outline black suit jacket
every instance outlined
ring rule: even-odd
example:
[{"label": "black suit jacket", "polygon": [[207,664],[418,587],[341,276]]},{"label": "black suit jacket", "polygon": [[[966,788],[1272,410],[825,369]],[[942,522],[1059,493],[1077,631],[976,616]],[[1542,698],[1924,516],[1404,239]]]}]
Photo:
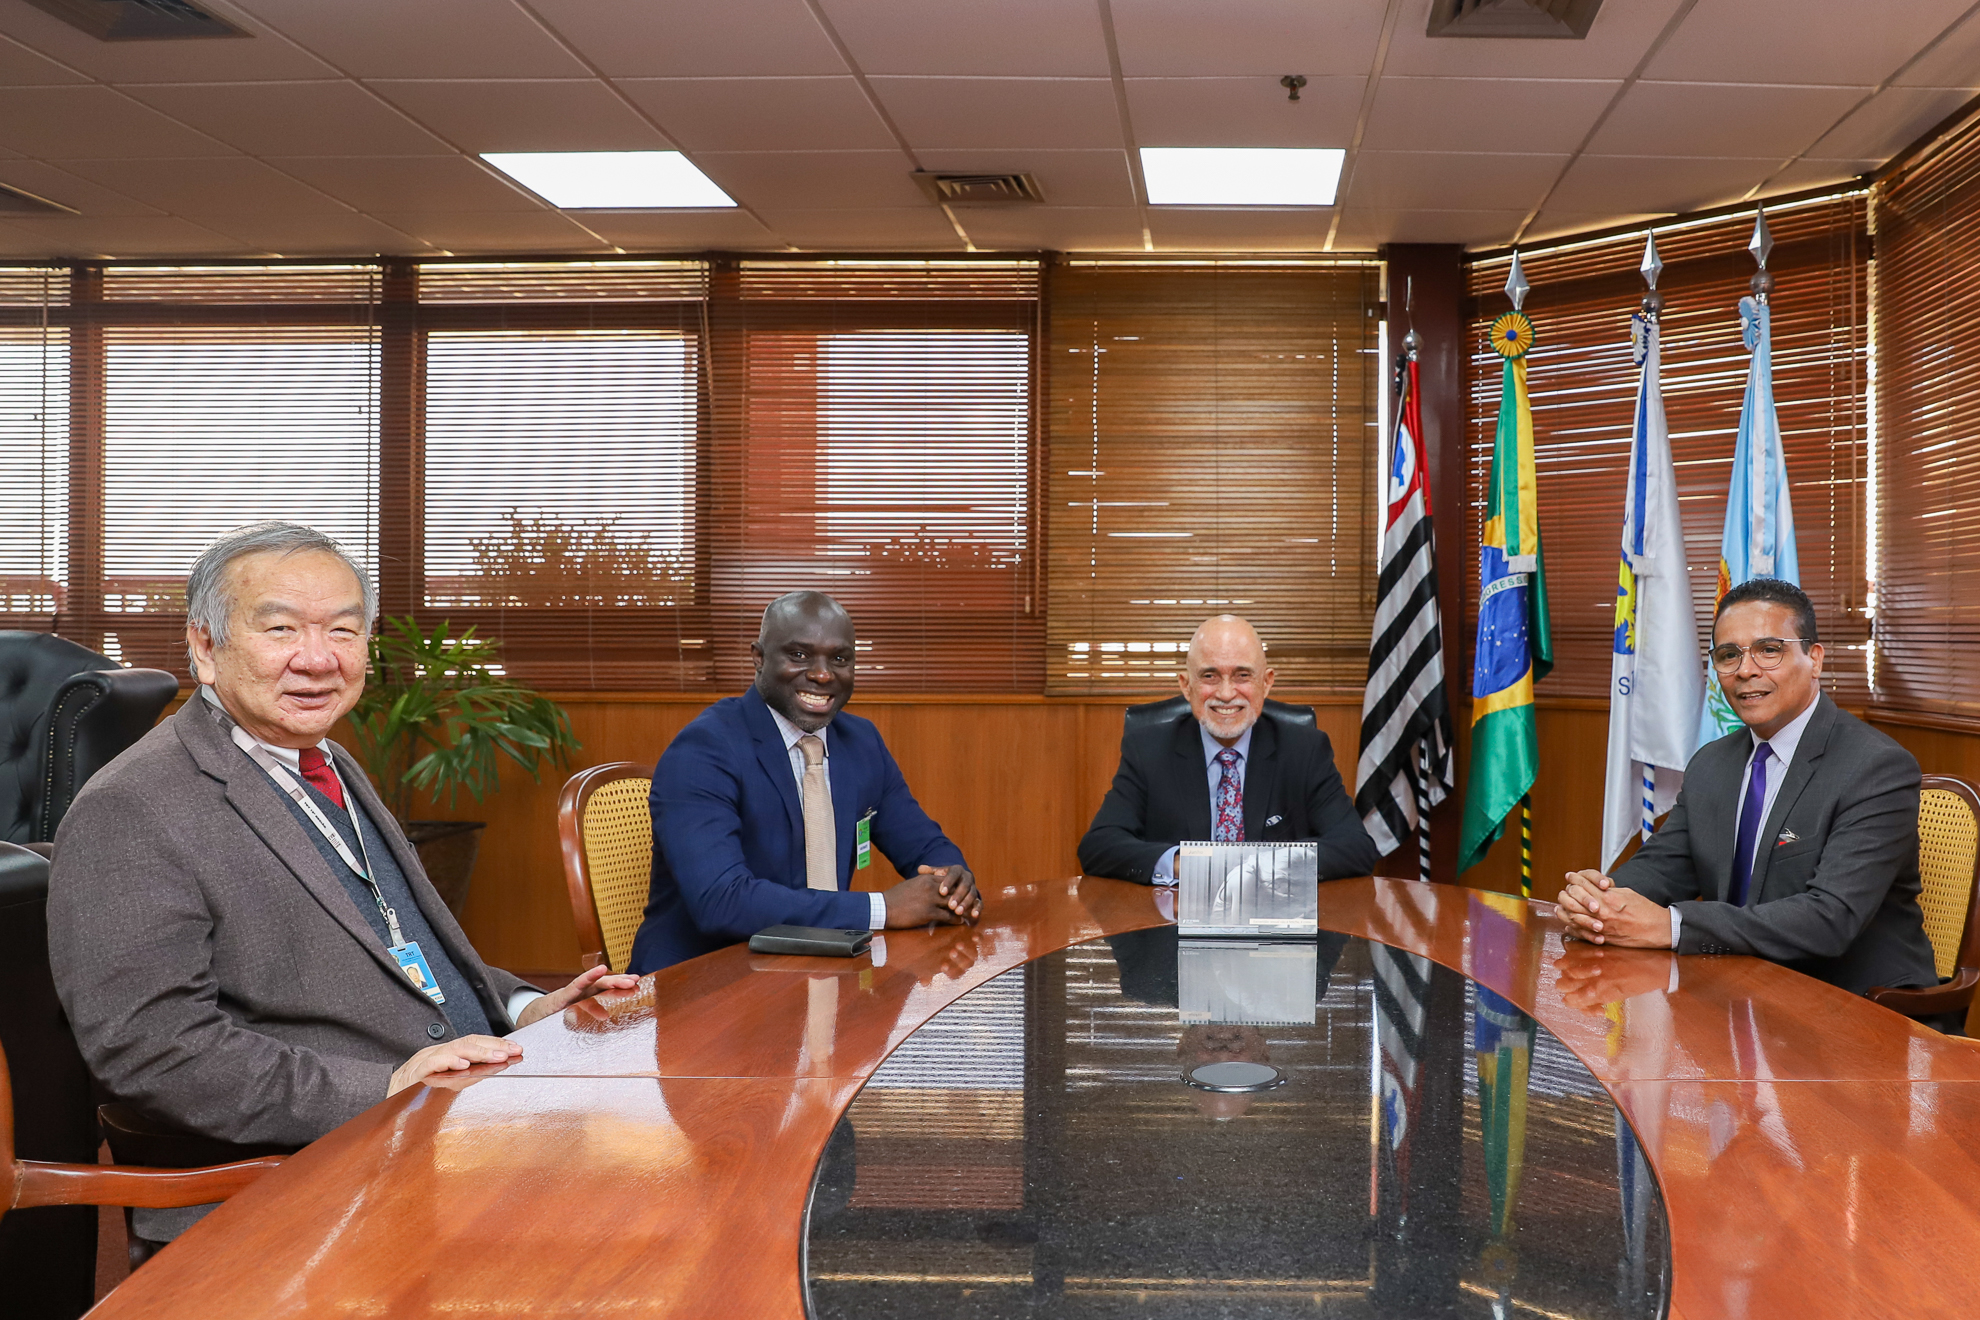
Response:
[{"label": "black suit jacket", "polygon": [[1919,766],[1898,743],[1842,710],[1822,694],[1757,839],[1746,906],[1734,906],[1729,899],[1743,775],[1753,743],[1745,729],[1705,745],[1687,765],[1684,787],[1661,828],[1614,876],[1616,882],[1680,912],[1680,953],[1738,953],[1767,958],[1856,993],[1880,986],[1929,986],[1937,983],[1933,952],[1923,928],[1918,860]]},{"label": "black suit jacket", "polygon": [[[1077,852],[1085,874],[1149,883],[1161,854],[1182,841],[1209,841],[1212,831],[1210,791],[1199,723],[1186,712],[1178,719],[1126,731],[1116,777]],[[1246,841],[1318,841],[1320,879],[1369,874],[1378,857],[1337,773],[1327,735],[1282,719],[1267,709],[1254,727],[1246,765],[1243,810]]]}]

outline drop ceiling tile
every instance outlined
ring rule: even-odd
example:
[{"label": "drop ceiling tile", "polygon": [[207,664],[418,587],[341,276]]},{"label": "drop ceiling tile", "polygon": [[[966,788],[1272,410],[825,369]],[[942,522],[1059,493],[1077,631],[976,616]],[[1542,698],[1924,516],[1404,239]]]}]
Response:
[{"label": "drop ceiling tile", "polygon": [[376,81],[371,86],[417,120],[464,151],[615,151],[668,149],[675,146],[600,80],[573,80]]},{"label": "drop ceiling tile", "polygon": [[96,217],[132,217],[164,214],[160,209],[71,172],[43,162],[22,160],[0,161],[0,182],[74,209],[82,215]]},{"label": "drop ceiling tile", "polygon": [[1356,155],[1342,205],[1375,210],[1443,209],[1458,201],[1477,209],[1529,209],[1540,201],[1572,158],[1566,155],[1537,155],[1362,151]]},{"label": "drop ceiling tile", "polygon": [[783,247],[783,242],[748,212],[735,209],[719,211],[639,212],[584,212],[578,217],[585,226],[627,251],[674,251],[708,249],[758,249]]},{"label": "drop ceiling tile", "polygon": [[764,211],[763,218],[775,236],[793,246],[813,250],[961,250],[964,245],[939,209],[925,205],[913,208],[818,210],[801,209]]},{"label": "drop ceiling tile", "polygon": [[89,82],[88,77],[15,41],[0,37],[0,86],[16,87],[74,85]]},{"label": "drop ceiling tile", "polygon": [[766,209],[797,211],[857,208],[908,208],[929,206],[912,180],[913,165],[898,151],[877,152],[755,153],[699,153],[694,159],[701,169],[733,198],[761,213]]},{"label": "drop ceiling tile", "polygon": [[1346,147],[1351,143],[1366,80],[1361,77],[1312,77],[1295,104],[1273,80],[1264,78],[1134,78],[1125,83],[1136,143],[1140,146],[1187,147]]},{"label": "drop ceiling tile", "polygon": [[[585,76],[589,71],[520,7],[505,0],[314,0],[235,0],[259,19],[349,75],[364,78],[548,78]],[[658,26],[662,16],[650,9],[648,21]]]},{"label": "drop ceiling tile", "polygon": [[1548,199],[1548,207],[1580,212],[1679,212],[1739,201],[1779,169],[1779,157],[1735,158],[1618,156],[1588,154],[1577,159]]},{"label": "drop ceiling tile", "polygon": [[1109,76],[1110,69],[1098,5],[1054,0],[985,0],[935,7],[902,4],[899,0],[823,0],[822,9],[862,70],[868,74],[978,76]]},{"label": "drop ceiling tile", "polygon": [[1222,76],[1264,79],[1274,86],[1285,74],[1365,76],[1372,65],[1383,21],[1383,7],[1350,0],[1234,0],[1207,6],[1199,0],[1114,0],[1112,12],[1123,72],[1127,77],[1168,76]]},{"label": "drop ceiling tile", "polygon": [[63,163],[63,167],[148,203],[176,213],[235,214],[259,216],[311,214],[348,214],[347,209],[333,198],[262,163],[245,157],[220,158],[115,160],[89,160]]},{"label": "drop ceiling tile", "polygon": [[1903,150],[1970,101],[1972,93],[1964,89],[1890,88],[1882,90],[1812,146],[1806,154],[1827,159],[1857,158],[1886,160]]},{"label": "drop ceiling tile", "polygon": [[1862,175],[1873,171],[1883,164],[1883,160],[1836,160],[1807,157],[1789,164],[1772,177],[1763,190],[1763,196],[1833,185],[1855,184]]},{"label": "drop ceiling tile", "polygon": [[1505,151],[1552,153],[1574,151],[1613,96],[1620,82],[1518,79],[1383,77],[1378,87],[1362,146],[1374,150]]},{"label": "drop ceiling tile", "polygon": [[1631,74],[1683,0],[1607,0],[1584,40],[1428,37],[1425,6],[1418,6],[1397,24],[1384,66],[1385,75],[1461,77],[1488,74],[1495,77],[1561,79],[1621,79]]},{"label": "drop ceiling tile", "polygon": [[1661,81],[1851,85],[1869,87],[1890,76],[1969,8],[1971,0],[1858,0],[1813,11],[1807,0],[1700,0],[1644,71],[1645,78]]},{"label": "drop ceiling tile", "polygon": [[309,157],[270,158],[269,163],[364,211],[533,211],[545,209],[540,201],[475,162],[459,156],[379,158]]},{"label": "drop ceiling tile", "polygon": [[185,217],[262,250],[286,256],[318,256],[359,257],[382,255],[418,255],[435,250],[428,244],[366,216],[345,212],[334,215],[249,217],[233,213],[195,214]]},{"label": "drop ceiling tile", "polygon": [[338,71],[233,9],[222,10],[222,16],[253,34],[248,38],[170,41],[103,42],[25,3],[0,4],[0,32],[92,78],[115,83],[244,81],[334,77]]},{"label": "drop ceiling tile", "polygon": [[980,249],[1009,250],[1100,251],[1140,251],[1143,245],[1139,213],[1134,207],[1086,207],[1012,206],[957,209],[956,215],[972,242]]},{"label": "drop ceiling tile", "polygon": [[482,212],[378,213],[376,219],[441,249],[456,252],[485,252],[512,254],[609,250],[610,246],[561,213],[547,209],[534,212]]},{"label": "drop ceiling tile", "polygon": [[885,77],[871,80],[889,114],[915,151],[957,148],[1090,148],[1121,147],[1122,139],[1113,88],[1105,79],[1035,79],[920,77]]},{"label": "drop ceiling tile", "polygon": [[109,88],[97,86],[67,88],[0,88],[0,129],[12,150],[43,158],[126,158],[138,156],[223,156],[235,154],[233,149]]},{"label": "drop ceiling tile", "polygon": [[1334,218],[1333,208],[1313,208],[1293,210],[1220,210],[1150,206],[1148,224],[1156,250],[1283,251],[1322,251]]},{"label": "drop ceiling tile", "polygon": [[1029,172],[1037,180],[1048,208],[1080,208],[1132,206],[1135,202],[1128,158],[1124,150],[1036,151],[936,151],[919,154],[922,165],[931,172],[979,174]]},{"label": "drop ceiling tile", "polygon": [[1980,14],[1976,14],[1946,33],[1935,47],[1918,55],[1915,62],[1898,73],[1891,81],[1898,86],[1916,86],[1980,88]]},{"label": "drop ceiling tile", "polygon": [[896,142],[854,78],[848,77],[701,79],[626,79],[617,84],[625,94],[649,113],[684,149],[701,151],[894,149]]},{"label": "drop ceiling tile", "polygon": [[671,5],[664,23],[655,21],[654,0],[533,0],[534,9],[609,77],[688,77],[836,75],[849,70],[803,0],[723,0],[719,3]]},{"label": "drop ceiling tile", "polygon": [[129,93],[155,108],[246,152],[263,155],[429,155],[448,151],[450,147],[410,121],[405,116],[349,80],[272,82],[243,84],[169,84],[131,87]]},{"label": "drop ceiling tile", "polygon": [[174,256],[206,256],[217,257],[250,255],[259,250],[248,244],[176,217],[119,218],[51,217],[11,218],[9,227],[24,237],[32,254],[54,258],[88,257],[133,259]]},{"label": "drop ceiling tile", "polygon": [[1525,215],[1525,211],[1484,209],[1406,210],[1350,208],[1343,210],[1340,227],[1335,236],[1335,251],[1372,251],[1387,243],[1432,243],[1486,246],[1509,242]]},{"label": "drop ceiling tile", "polygon": [[1863,89],[1842,87],[1794,87],[1642,82],[1632,87],[1586,148],[1592,153],[1622,155],[1793,157],[1802,153],[1864,97]]},{"label": "drop ceiling tile", "polygon": [[1522,237],[1522,242],[1566,237],[1640,223],[1647,223],[1667,218],[1669,213],[1580,212],[1550,208],[1540,214]]}]

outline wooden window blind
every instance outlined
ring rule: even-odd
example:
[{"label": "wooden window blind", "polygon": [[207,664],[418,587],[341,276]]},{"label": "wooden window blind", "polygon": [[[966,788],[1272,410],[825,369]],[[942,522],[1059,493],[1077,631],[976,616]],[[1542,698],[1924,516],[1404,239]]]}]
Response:
[{"label": "wooden window blind", "polygon": [[[1543,537],[1556,665],[1536,695],[1602,697],[1608,689],[1623,496],[1638,374],[1630,348],[1630,317],[1641,306],[1643,234],[1523,255],[1537,344],[1528,357]],[[1867,243],[1864,199],[1859,193],[1771,211],[1773,381],[1792,493],[1802,585],[1816,604],[1826,647],[1824,685],[1841,702],[1863,701],[1868,627],[1863,566],[1867,462]],[[1663,262],[1662,385],[1702,644],[1709,633],[1729,477],[1748,365],[1737,308],[1756,266],[1746,249],[1754,223],[1750,214],[1655,231]],[[1511,307],[1503,292],[1509,261],[1492,258],[1469,267],[1471,345],[1466,367],[1470,526],[1466,531],[1464,673],[1468,676],[1475,642],[1478,583],[1477,549],[1500,396],[1501,360],[1485,342],[1490,322]]]},{"label": "wooden window blind", "polygon": [[783,591],[806,588],[828,591],[851,611],[858,631],[862,688],[925,691],[1038,691],[1042,641],[1035,547],[1035,382],[1039,349],[1039,266],[1035,260],[763,259],[727,263],[713,274],[709,337],[711,423],[702,476],[714,682],[732,691],[750,680],[749,650],[763,605]]},{"label": "wooden window blind", "polygon": [[48,629],[66,594],[68,427],[68,355],[66,326],[51,322],[51,312],[67,302],[68,272],[50,268],[0,268],[0,628]]},{"label": "wooden window blind", "polygon": [[1264,637],[1279,686],[1292,690],[1357,689],[1364,684],[1375,586],[1379,269],[1371,264],[1068,262],[1054,269],[1051,288],[1048,693],[1141,695],[1171,692],[1191,633],[1206,616],[1231,611],[1250,619]]},{"label": "wooden window blind", "polygon": [[1969,128],[1876,187],[1872,215],[1878,249],[1874,285],[1878,364],[1877,394],[1879,510],[1874,567],[1876,651],[1870,691],[1872,708],[1927,714],[1966,727],[1980,727],[1980,669],[1971,660],[1980,633],[1980,353],[1973,335],[1980,304],[1980,133]]}]

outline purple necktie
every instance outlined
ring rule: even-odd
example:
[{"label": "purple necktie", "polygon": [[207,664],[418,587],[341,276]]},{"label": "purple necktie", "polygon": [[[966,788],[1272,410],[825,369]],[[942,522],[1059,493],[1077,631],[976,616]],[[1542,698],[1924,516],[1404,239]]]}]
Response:
[{"label": "purple necktie", "polygon": [[1755,852],[1756,840],[1764,812],[1767,783],[1766,767],[1771,754],[1770,746],[1763,742],[1756,747],[1747,789],[1739,818],[1730,897],[1732,904],[1745,906]]},{"label": "purple necktie", "polygon": [[1216,792],[1213,842],[1242,842],[1244,832],[1242,814],[1242,786],[1236,770],[1240,755],[1235,748],[1225,748],[1218,753],[1216,759],[1222,769]]}]

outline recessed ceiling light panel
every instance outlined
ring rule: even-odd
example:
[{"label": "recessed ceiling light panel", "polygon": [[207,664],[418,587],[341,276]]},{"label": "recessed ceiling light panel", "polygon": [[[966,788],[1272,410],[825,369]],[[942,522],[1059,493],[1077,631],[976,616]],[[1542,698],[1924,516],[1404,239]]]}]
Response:
[{"label": "recessed ceiling light panel", "polygon": [[483,153],[480,158],[560,209],[638,209],[733,208],[738,204],[678,151],[645,151],[637,152]]},{"label": "recessed ceiling light panel", "polygon": [[1140,154],[1151,205],[1220,206],[1328,206],[1334,203],[1345,154],[1338,149],[1212,148],[1142,148]]}]

